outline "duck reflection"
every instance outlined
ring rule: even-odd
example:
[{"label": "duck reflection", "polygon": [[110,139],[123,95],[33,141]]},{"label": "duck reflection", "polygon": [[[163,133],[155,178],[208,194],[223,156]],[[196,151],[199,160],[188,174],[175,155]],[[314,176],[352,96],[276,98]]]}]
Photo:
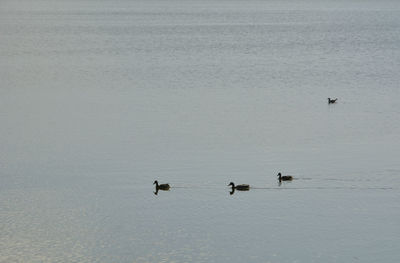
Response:
[{"label": "duck reflection", "polygon": [[162,189],[157,189],[157,187],[155,191],[152,192],[156,195],[158,195],[159,190],[164,191],[168,191],[170,190]]}]

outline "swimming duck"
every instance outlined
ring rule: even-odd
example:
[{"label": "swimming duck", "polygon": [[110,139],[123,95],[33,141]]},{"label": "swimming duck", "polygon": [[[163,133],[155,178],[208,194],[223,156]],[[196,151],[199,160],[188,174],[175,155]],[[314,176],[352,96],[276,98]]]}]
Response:
[{"label": "swimming duck", "polygon": [[153,184],[154,186],[154,184],[156,185],[156,189],[157,191],[160,190],[168,190],[170,189],[170,185],[168,184],[158,184],[158,182],[156,179]]},{"label": "swimming duck", "polygon": [[338,98],[334,99],[328,98],[328,104],[331,104],[336,103],[337,99]]},{"label": "swimming duck", "polygon": [[236,190],[234,189],[241,191],[248,191],[250,187],[248,184],[243,184],[235,186],[235,185],[232,181],[229,185],[228,183],[228,186],[232,186],[232,190]]},{"label": "swimming duck", "polygon": [[291,176],[282,176],[280,172],[279,172],[277,176],[280,177],[277,179],[281,182],[282,181],[289,181],[293,180],[293,177]]}]

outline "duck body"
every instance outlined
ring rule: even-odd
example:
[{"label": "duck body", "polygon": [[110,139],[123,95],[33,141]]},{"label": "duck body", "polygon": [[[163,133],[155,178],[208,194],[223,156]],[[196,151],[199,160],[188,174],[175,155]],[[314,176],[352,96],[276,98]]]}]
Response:
[{"label": "duck body", "polygon": [[156,190],[168,190],[170,189],[170,185],[168,184],[158,184],[158,181],[157,180],[152,183],[156,185]]},{"label": "duck body", "polygon": [[282,176],[280,172],[279,172],[277,176],[278,176],[279,181],[289,181],[293,180],[293,176]]},{"label": "duck body", "polygon": [[334,99],[328,98],[328,104],[331,104],[336,103],[337,99],[338,98]]},{"label": "duck body", "polygon": [[227,186],[231,186],[232,188],[232,190],[244,191],[248,191],[250,188],[251,187],[247,184],[242,184],[234,186],[236,185],[232,182]]}]

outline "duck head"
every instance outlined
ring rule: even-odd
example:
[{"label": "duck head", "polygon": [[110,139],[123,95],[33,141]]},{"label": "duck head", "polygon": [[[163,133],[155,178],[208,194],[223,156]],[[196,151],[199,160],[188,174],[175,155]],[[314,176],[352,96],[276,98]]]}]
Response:
[{"label": "duck head", "polygon": [[156,179],[153,184],[154,185],[158,185],[158,181]]},{"label": "duck head", "polygon": [[230,186],[232,186],[232,189],[234,187],[234,183],[233,182],[229,182],[231,183],[227,185]]}]

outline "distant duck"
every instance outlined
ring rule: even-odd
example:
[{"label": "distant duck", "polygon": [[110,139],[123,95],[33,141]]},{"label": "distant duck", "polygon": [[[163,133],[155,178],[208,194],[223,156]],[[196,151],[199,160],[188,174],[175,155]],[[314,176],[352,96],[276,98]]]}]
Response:
[{"label": "distant duck", "polygon": [[336,103],[337,99],[338,98],[334,99],[328,98],[328,104],[332,104]]},{"label": "distant duck", "polygon": [[293,176],[282,176],[280,172],[279,172],[277,176],[280,177],[277,179],[281,182],[282,181],[291,181],[293,180]]},{"label": "distant duck", "polygon": [[251,187],[247,184],[243,184],[235,186],[236,185],[232,182],[229,184],[227,185],[232,187],[232,191],[236,190],[241,191],[248,191],[250,188]]},{"label": "distant duck", "polygon": [[158,182],[156,179],[153,184],[154,185],[155,183],[156,187],[156,191],[161,190],[168,190],[170,189],[170,185],[168,184],[158,184]]}]

